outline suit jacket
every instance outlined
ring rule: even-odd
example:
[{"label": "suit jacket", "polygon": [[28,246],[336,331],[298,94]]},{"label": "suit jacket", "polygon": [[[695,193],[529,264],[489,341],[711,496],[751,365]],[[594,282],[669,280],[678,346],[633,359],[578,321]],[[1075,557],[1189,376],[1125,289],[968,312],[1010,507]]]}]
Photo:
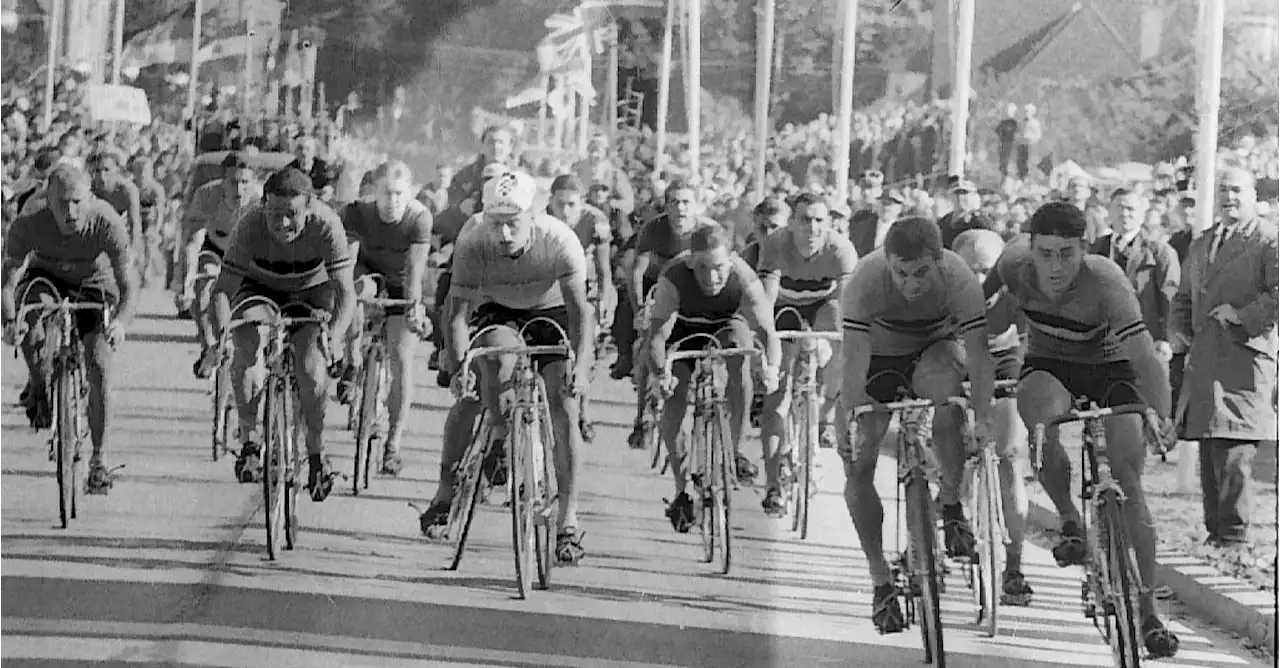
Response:
[{"label": "suit jacket", "polygon": [[1119,264],[1133,285],[1142,311],[1144,323],[1156,341],[1171,341],[1168,325],[1174,299],[1178,291],[1181,278],[1181,268],[1176,252],[1168,243],[1155,239],[1149,239],[1140,233],[1131,245],[1126,258],[1121,258],[1115,248],[1116,235],[1107,235],[1094,242],[1089,252],[1108,257]]},{"label": "suit jacket", "polygon": [[[1278,246],[1276,226],[1257,219],[1238,224],[1223,241],[1212,263],[1208,257],[1214,235],[1212,229],[1192,241],[1175,301],[1171,327],[1190,339],[1182,392],[1187,401],[1184,429],[1188,439],[1220,438],[1250,440],[1273,440],[1276,436],[1276,416],[1273,401],[1276,384],[1277,342]],[[1236,311],[1241,324],[1221,324],[1208,314],[1221,304],[1230,304]]]}]

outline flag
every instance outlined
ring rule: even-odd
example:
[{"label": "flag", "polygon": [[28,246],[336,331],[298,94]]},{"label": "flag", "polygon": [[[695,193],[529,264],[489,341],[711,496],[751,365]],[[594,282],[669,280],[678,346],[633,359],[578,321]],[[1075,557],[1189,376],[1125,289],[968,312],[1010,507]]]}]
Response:
[{"label": "flag", "polygon": [[[139,68],[158,64],[187,62],[190,57],[194,15],[194,3],[172,13],[156,24],[126,37],[121,64],[126,68]],[[234,37],[236,24],[224,25],[215,18],[221,4],[209,1],[204,8],[202,19],[202,56],[205,44],[212,40]],[[245,32],[242,22],[239,26],[240,35]]]},{"label": "flag", "polygon": [[523,89],[519,92],[506,98],[505,104],[505,108],[511,109],[530,104],[542,102],[547,99],[547,88],[545,78],[539,73],[532,82],[527,83]]}]

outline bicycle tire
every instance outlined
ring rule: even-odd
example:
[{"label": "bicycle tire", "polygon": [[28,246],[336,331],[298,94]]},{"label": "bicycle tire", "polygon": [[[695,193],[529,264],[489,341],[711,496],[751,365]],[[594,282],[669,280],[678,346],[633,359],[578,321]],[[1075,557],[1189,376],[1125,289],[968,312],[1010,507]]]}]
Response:
[{"label": "bicycle tire", "polygon": [[491,445],[491,432],[486,426],[486,412],[482,412],[477,420],[468,446],[459,462],[455,476],[455,488],[453,498],[451,502],[448,529],[448,537],[454,548],[453,556],[447,570],[454,571],[459,568],[465,549],[475,509],[483,492],[484,481],[482,477],[483,462]]},{"label": "bicycle tire", "polygon": [[212,392],[213,414],[211,440],[211,453],[212,461],[217,462],[221,454],[224,423],[223,404],[223,394],[226,388],[227,381],[223,369],[224,364],[220,363],[215,371]]},{"label": "bicycle tire", "polygon": [[792,496],[795,504],[792,530],[800,533],[801,540],[807,539],[809,523],[810,495],[812,484],[813,451],[817,438],[817,419],[818,407],[812,394],[806,394],[806,398],[796,404],[799,414],[795,431],[798,436],[793,441],[793,452],[798,451]]},{"label": "bicycle tire", "polygon": [[695,461],[692,470],[697,472],[697,499],[695,499],[695,510],[703,547],[702,562],[711,564],[715,558],[716,543],[713,510],[713,489],[714,465],[711,429],[710,422],[703,416],[695,414],[689,436],[685,439],[686,453],[697,453],[692,457],[686,457]]},{"label": "bicycle tire", "polygon": [[712,502],[714,533],[718,539],[721,574],[727,575],[731,571],[732,559],[732,546],[730,516],[730,493],[732,481],[736,475],[734,459],[729,456],[729,433],[726,417],[717,409],[715,420],[711,422],[713,432],[712,451],[714,462],[712,473],[714,477]]},{"label": "bicycle tire", "polygon": [[[357,371],[357,376],[350,387],[350,391],[352,395],[348,397],[349,401],[347,405],[348,412],[347,423],[347,429],[352,432],[358,434],[360,428],[361,410],[363,399],[364,369],[362,368]],[[368,345],[361,355],[367,356]]]},{"label": "bicycle tire", "polygon": [[972,491],[975,500],[973,517],[978,524],[978,529],[975,533],[977,540],[976,590],[979,598],[979,623],[989,638],[997,636],[1000,599],[1002,588],[1002,533],[999,526],[1000,496],[998,465],[994,458],[984,456],[978,472],[978,483]]},{"label": "bicycle tire", "polygon": [[539,442],[530,445],[542,448],[541,466],[530,466],[530,478],[537,495],[540,499],[540,517],[533,519],[535,558],[537,573],[537,589],[549,590],[555,559],[554,550],[557,537],[557,501],[555,497],[556,483],[554,473],[554,436],[544,383],[538,377],[537,388],[537,429],[540,434]]},{"label": "bicycle tire", "polygon": [[285,418],[285,432],[288,436],[283,449],[285,463],[282,469],[284,476],[284,529],[286,550],[292,550],[296,547],[299,526],[297,517],[298,497],[301,486],[301,470],[302,460],[299,456],[299,442],[305,443],[305,424],[299,413],[301,404],[296,383],[290,382],[290,390],[285,396],[283,411]]},{"label": "bicycle tire", "polygon": [[1114,491],[1107,491],[1102,500],[1100,527],[1106,541],[1105,593],[1113,603],[1114,612],[1107,617],[1111,648],[1120,668],[1136,668],[1140,666],[1141,645],[1138,639],[1138,630],[1142,627],[1137,618],[1137,592],[1142,586],[1123,520],[1122,503],[1116,496]]},{"label": "bicycle tire", "polygon": [[526,461],[531,447],[524,407],[516,406],[511,409],[508,448],[508,479],[510,487],[510,505],[512,517],[512,537],[518,595],[520,599],[527,599],[532,588],[534,575],[533,553],[532,508],[530,497],[533,492],[525,479],[526,472],[531,468],[531,462]]},{"label": "bicycle tire", "polygon": [[268,559],[274,561],[278,559],[283,539],[284,528],[283,511],[284,490],[282,484],[281,461],[283,456],[282,437],[284,427],[281,423],[282,414],[279,382],[275,379],[269,379],[264,394],[265,415],[263,433],[264,448],[262,462],[263,469],[262,474],[264,513]]},{"label": "bicycle tire", "polygon": [[919,599],[918,609],[922,618],[920,626],[925,657],[924,661],[935,665],[939,668],[945,668],[945,655],[941,621],[939,575],[936,556],[936,521],[934,517],[928,482],[923,470],[915,468],[909,472],[905,484],[905,497],[915,578],[919,586],[913,588],[913,595]]},{"label": "bicycle tire", "polygon": [[73,464],[74,455],[71,450],[74,439],[74,427],[68,373],[64,363],[60,362],[55,366],[50,394],[53,398],[52,412],[55,422],[52,436],[55,440],[56,475],[59,491],[59,516],[62,529],[67,529],[73,517],[76,485]]},{"label": "bicycle tire", "polygon": [[378,383],[380,379],[379,365],[381,360],[376,347],[371,346],[367,349],[365,358],[357,379],[359,388],[358,425],[356,432],[356,446],[352,484],[353,495],[359,495],[362,489],[368,490],[369,484],[370,461],[372,457],[372,439],[377,423]]}]

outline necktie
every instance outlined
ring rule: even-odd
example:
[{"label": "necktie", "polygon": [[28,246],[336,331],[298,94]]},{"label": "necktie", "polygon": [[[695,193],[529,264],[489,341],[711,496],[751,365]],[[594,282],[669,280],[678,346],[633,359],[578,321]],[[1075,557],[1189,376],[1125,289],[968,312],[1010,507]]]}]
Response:
[{"label": "necktie", "polygon": [[1221,247],[1227,236],[1226,225],[1220,222],[1215,228],[1214,235],[1209,254],[1209,262],[1213,263],[1216,258],[1217,254]]}]

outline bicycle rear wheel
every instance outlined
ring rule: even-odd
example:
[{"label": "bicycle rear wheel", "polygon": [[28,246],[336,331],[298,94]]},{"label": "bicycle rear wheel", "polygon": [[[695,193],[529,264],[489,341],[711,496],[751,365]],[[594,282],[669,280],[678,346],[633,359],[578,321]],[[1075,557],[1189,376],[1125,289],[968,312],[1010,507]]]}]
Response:
[{"label": "bicycle rear wheel", "polygon": [[529,472],[533,464],[531,460],[532,439],[530,433],[531,424],[534,420],[523,407],[513,407],[509,431],[508,456],[508,478],[511,489],[512,536],[518,594],[521,599],[526,599],[533,586],[535,540],[533,526],[533,499],[535,492]]},{"label": "bicycle rear wheel", "polygon": [[998,464],[995,458],[984,455],[970,490],[971,498],[970,510],[976,524],[975,528],[977,563],[971,565],[975,582],[974,590],[978,601],[978,622],[989,637],[995,637],[998,632],[998,616],[1003,574],[1002,561],[1003,533],[1000,526],[1000,496]]},{"label": "bicycle rear wheel", "polygon": [[265,416],[263,430],[264,449],[262,478],[267,549],[269,560],[276,560],[281,550],[284,536],[285,494],[284,476],[285,450],[285,441],[288,428],[285,419],[285,415],[282,383],[277,379],[269,378],[264,394]]},{"label": "bicycle rear wheel", "polygon": [[918,586],[912,588],[912,595],[918,598],[918,608],[922,618],[920,626],[926,663],[932,663],[941,668],[945,668],[945,658],[940,608],[940,590],[936,554],[936,526],[927,478],[921,468],[915,468],[910,471],[904,484],[908,526],[915,578]]},{"label": "bicycle rear wheel", "polygon": [[1138,593],[1142,585],[1123,519],[1122,503],[1116,496],[1115,491],[1106,492],[1098,512],[1100,535],[1105,544],[1106,558],[1104,581],[1104,610],[1106,610],[1108,632],[1111,648],[1120,668],[1138,668],[1140,661],[1141,643],[1137,634],[1141,626],[1138,618]]},{"label": "bicycle rear wheel", "polygon": [[53,434],[56,465],[56,477],[59,489],[59,515],[62,528],[66,529],[75,515],[76,491],[76,478],[74,464],[74,444],[77,438],[74,411],[74,399],[72,395],[73,378],[64,363],[57,363],[52,376],[52,386],[47,390],[53,398],[52,414],[55,420]]},{"label": "bicycle rear wheel", "polygon": [[716,419],[711,421],[711,450],[713,458],[711,471],[712,477],[712,498],[713,526],[718,545],[720,573],[727,575],[731,568],[731,557],[730,494],[732,482],[736,475],[734,458],[729,456],[730,448],[727,418],[717,409]]},{"label": "bicycle rear wheel", "polygon": [[478,421],[472,439],[459,464],[455,474],[455,488],[450,510],[448,535],[454,546],[453,556],[448,570],[457,570],[462,560],[475,509],[482,492],[483,482],[481,473],[484,459],[491,444],[489,429],[485,427],[487,417],[482,413]]}]

